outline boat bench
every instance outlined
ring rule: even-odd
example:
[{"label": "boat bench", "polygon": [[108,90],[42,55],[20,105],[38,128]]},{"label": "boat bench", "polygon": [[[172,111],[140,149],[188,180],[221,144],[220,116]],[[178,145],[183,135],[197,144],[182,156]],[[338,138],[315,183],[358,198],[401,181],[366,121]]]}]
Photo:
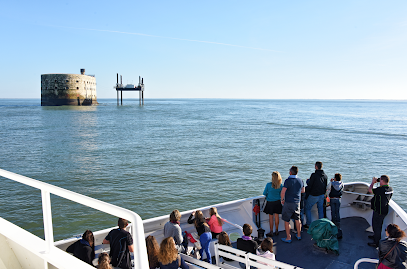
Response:
[{"label": "boat bench", "polygon": [[[220,243],[215,243],[215,253],[216,265],[222,268],[242,268],[239,266],[239,262],[245,264],[247,269],[249,269],[251,266],[263,269],[277,268],[286,269],[299,269],[301,268],[278,261],[268,259],[251,253],[236,249],[235,248],[219,244]],[[234,260],[232,261],[225,261],[220,257],[224,257]]]}]

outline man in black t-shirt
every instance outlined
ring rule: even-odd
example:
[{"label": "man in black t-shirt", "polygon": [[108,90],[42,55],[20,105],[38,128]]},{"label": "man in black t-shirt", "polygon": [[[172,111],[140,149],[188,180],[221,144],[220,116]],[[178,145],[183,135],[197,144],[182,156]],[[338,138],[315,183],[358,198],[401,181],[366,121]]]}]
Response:
[{"label": "man in black t-shirt", "polygon": [[119,228],[111,230],[108,234],[103,241],[103,244],[110,244],[110,251],[111,263],[114,267],[118,267],[124,269],[131,269],[131,263],[130,252],[134,252],[133,241],[131,234],[125,230],[128,224],[127,220],[119,218],[118,223]]},{"label": "man in black t-shirt", "polygon": [[[378,247],[381,237],[383,222],[385,217],[388,213],[388,205],[391,199],[393,193],[393,189],[388,185],[390,180],[389,176],[383,175],[379,178],[373,177],[371,184],[368,191],[374,194],[374,196],[371,201],[371,208],[373,211],[372,222],[372,226],[374,234],[373,236],[368,237],[375,241],[372,243],[368,243],[369,246]],[[380,182],[380,186],[374,189],[373,188],[374,184]]]}]

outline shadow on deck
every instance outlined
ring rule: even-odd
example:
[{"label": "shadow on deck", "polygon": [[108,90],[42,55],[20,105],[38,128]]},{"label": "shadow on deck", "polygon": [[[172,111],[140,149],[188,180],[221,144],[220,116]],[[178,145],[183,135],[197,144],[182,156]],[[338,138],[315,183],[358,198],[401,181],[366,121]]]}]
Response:
[{"label": "shadow on deck", "polygon": [[[343,238],[339,242],[339,255],[329,254],[314,247],[314,242],[306,229],[302,234],[302,240],[298,241],[292,232],[292,243],[288,244],[281,241],[281,238],[286,237],[285,231],[280,231],[279,236],[273,236],[274,245],[273,249],[277,260],[293,265],[308,269],[319,268],[324,269],[353,268],[354,263],[361,258],[369,258],[378,259],[378,254],[376,249],[367,245],[369,241],[367,236],[373,234],[365,231],[369,226],[366,220],[360,217],[341,218],[341,226],[343,233]],[[358,268],[375,268],[375,264],[367,263],[362,263]]]}]

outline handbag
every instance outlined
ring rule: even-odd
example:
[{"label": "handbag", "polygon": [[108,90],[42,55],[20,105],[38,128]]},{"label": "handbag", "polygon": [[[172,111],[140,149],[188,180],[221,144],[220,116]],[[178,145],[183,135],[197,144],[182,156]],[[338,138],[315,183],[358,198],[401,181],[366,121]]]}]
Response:
[{"label": "handbag", "polygon": [[398,245],[399,241],[396,241],[396,242],[393,247],[389,250],[383,258],[384,259],[379,259],[379,261],[376,266],[376,269],[377,269],[381,262],[392,252],[397,245]]}]

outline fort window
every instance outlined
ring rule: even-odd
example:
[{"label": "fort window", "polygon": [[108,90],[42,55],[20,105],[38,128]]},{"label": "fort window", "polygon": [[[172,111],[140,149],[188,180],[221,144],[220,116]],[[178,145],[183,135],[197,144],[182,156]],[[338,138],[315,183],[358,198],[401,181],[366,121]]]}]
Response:
[{"label": "fort window", "polygon": [[69,80],[66,80],[66,82],[69,82]]},{"label": "fort window", "polygon": [[76,80],[76,84],[77,83],[80,81]]},{"label": "fort window", "polygon": [[79,89],[79,87],[75,88],[78,89]]}]

